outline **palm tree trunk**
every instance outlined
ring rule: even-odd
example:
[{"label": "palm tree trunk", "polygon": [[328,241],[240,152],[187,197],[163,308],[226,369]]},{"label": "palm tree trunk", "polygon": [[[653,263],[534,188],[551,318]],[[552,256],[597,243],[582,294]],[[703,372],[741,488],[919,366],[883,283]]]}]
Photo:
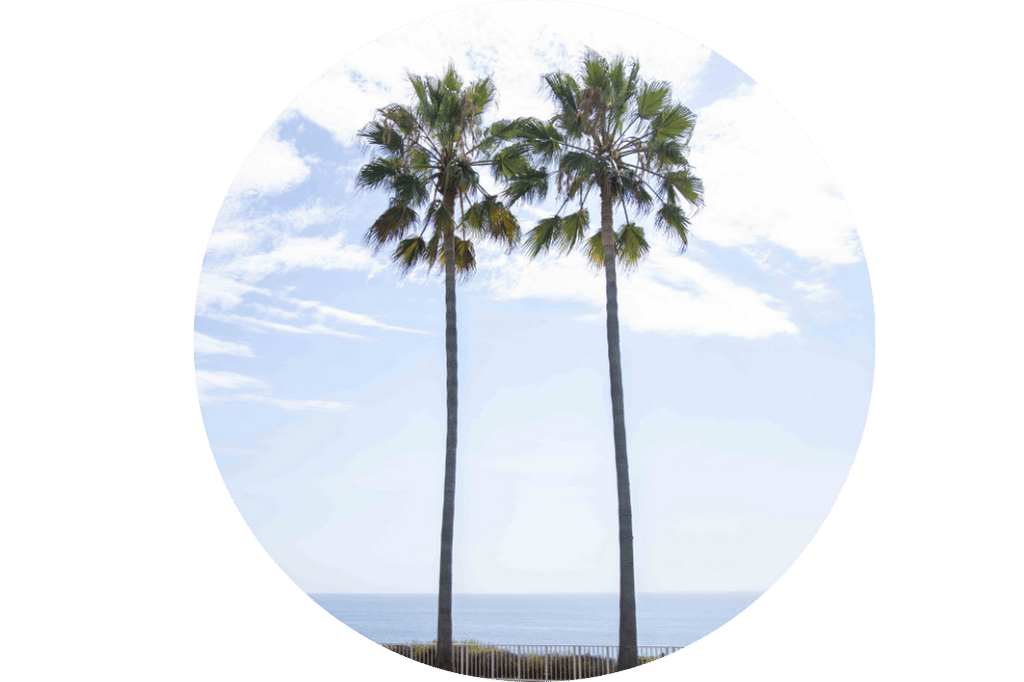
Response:
[{"label": "palm tree trunk", "polygon": [[[446,331],[445,329],[447,423],[439,577],[437,651],[435,666],[449,671],[453,671],[452,624],[453,543],[456,472],[457,418],[457,344],[456,321],[456,291],[455,284],[456,272],[454,234],[452,229],[445,229],[443,236],[445,279]],[[451,216],[454,208],[454,193],[445,192],[444,203]]]},{"label": "palm tree trunk", "polygon": [[612,197],[608,187],[601,187],[601,228],[606,280],[606,295],[607,331],[615,458],[618,499],[620,572],[619,630],[619,656],[616,669],[623,670],[638,666],[636,612],[633,549],[632,520],[627,455],[618,317],[617,288],[615,265],[615,240],[612,221]]}]

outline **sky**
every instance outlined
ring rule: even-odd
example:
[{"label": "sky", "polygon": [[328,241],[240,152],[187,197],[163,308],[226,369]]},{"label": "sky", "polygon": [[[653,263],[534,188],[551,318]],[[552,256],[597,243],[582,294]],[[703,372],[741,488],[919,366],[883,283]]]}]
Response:
[{"label": "sky", "polygon": [[[575,70],[584,46],[638,58],[645,78],[671,81],[674,96],[698,116],[689,159],[704,182],[706,207],[693,217],[691,246],[685,254],[650,229],[651,254],[637,271],[620,277],[620,314],[638,591],[764,590],[783,573],[813,536],[842,486],[859,444],[871,390],[875,351],[871,289],[856,230],[841,193],[811,142],[772,97],[725,60],[686,36],[643,19],[616,13],[613,34],[601,10],[581,17],[558,5],[540,27],[511,3],[447,12],[396,31],[361,48],[309,86],[266,130],[234,180],[210,236],[196,304],[196,380],[209,442],[231,495],[253,532],[281,568],[306,592],[432,592],[436,591],[444,443],[443,287],[437,273],[400,276],[384,254],[374,255],[362,243],[362,234],[386,205],[386,195],[354,191],[355,173],[368,160],[355,135],[380,106],[410,99],[405,73],[436,74],[451,60],[466,79],[492,74],[500,96],[495,117],[551,114],[538,77],[553,70]],[[460,413],[454,576],[456,592],[609,592],[617,589],[616,505],[604,322],[604,282],[580,255],[537,259],[480,245],[476,277],[458,287]],[[524,232],[553,208],[548,203],[517,210]]]}]

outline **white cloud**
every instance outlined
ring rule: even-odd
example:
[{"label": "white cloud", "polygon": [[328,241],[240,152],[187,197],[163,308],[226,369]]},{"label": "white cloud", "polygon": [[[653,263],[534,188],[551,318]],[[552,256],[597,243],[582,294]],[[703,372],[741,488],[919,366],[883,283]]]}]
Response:
[{"label": "white cloud", "polygon": [[[772,297],[736,283],[724,275],[714,272],[685,256],[677,256],[660,244],[658,236],[652,236],[652,255],[633,273],[619,275],[620,322],[632,331],[694,336],[727,335],[750,339],[765,338],[779,334],[798,335],[798,329],[785,312],[773,306],[776,302]],[[491,274],[487,284],[492,295],[499,299],[539,298],[548,300],[575,301],[603,310],[605,305],[604,276],[591,267],[581,254],[575,252],[565,257],[542,257],[532,262],[520,254],[493,256],[485,261]],[[603,314],[581,315],[581,320],[603,319]]]},{"label": "white cloud", "polygon": [[315,157],[301,157],[293,143],[279,138],[279,125],[275,125],[261,138],[245,161],[235,178],[229,191],[229,195],[276,195],[293,188],[305,180],[310,174],[309,162],[315,162]]},{"label": "white cloud", "polygon": [[288,235],[298,234],[312,226],[324,225],[343,216],[345,212],[341,206],[324,206],[319,200],[284,211],[275,210],[257,215],[249,215],[248,208],[250,201],[242,197],[228,196],[216,222],[207,245],[207,252],[217,257],[228,257],[272,248],[276,241]]},{"label": "white cloud", "polygon": [[774,99],[760,87],[744,85],[734,94],[697,111],[698,120],[693,139],[690,159],[705,185],[705,208],[694,217],[693,232],[697,238],[725,247],[746,247],[771,244],[787,248],[801,258],[825,265],[851,264],[863,260],[852,216],[825,164],[804,133]]},{"label": "white cloud", "polygon": [[383,267],[364,246],[345,243],[345,233],[340,231],[329,237],[283,236],[272,249],[264,252],[242,255],[214,267],[218,274],[249,282],[256,282],[271,274],[277,274],[303,268],[326,270],[368,270],[372,272]]},{"label": "white cloud", "polygon": [[243,344],[220,340],[211,337],[195,331],[195,341],[194,345],[196,354],[206,355],[215,354],[223,354],[244,357],[254,357],[253,353],[249,347]]},{"label": "white cloud", "polygon": [[687,335],[700,336],[725,335],[749,339],[767,338],[779,334],[798,335],[798,329],[785,312],[771,306],[778,301],[768,295],[737,284],[724,275],[713,272],[691,259],[677,258],[671,269],[653,263],[650,270],[620,279],[620,316],[626,326],[636,332],[658,332],[670,335]]}]

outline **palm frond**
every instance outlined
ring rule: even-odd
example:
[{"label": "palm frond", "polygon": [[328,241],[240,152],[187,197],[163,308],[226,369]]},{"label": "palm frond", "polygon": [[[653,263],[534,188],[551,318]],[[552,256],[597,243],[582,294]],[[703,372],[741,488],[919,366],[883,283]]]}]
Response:
[{"label": "palm frond", "polygon": [[690,222],[679,205],[672,203],[665,203],[655,214],[655,226],[664,230],[678,239],[681,245],[680,253],[684,252],[688,245],[689,226]]},{"label": "palm frond", "polygon": [[690,204],[698,208],[703,206],[703,184],[701,180],[693,176],[686,170],[667,172],[663,177],[663,188],[670,203],[675,203],[676,191]]},{"label": "palm frond", "polygon": [[529,147],[524,143],[520,142],[508,146],[492,155],[491,164],[492,174],[496,180],[507,181],[519,174],[529,170],[529,165],[524,155],[529,152]]},{"label": "palm frond", "polygon": [[428,272],[430,272],[437,263],[441,262],[441,252],[442,234],[440,230],[435,229],[426,245],[426,249],[424,259],[427,265]]},{"label": "palm frond", "polygon": [[558,126],[569,139],[578,139],[583,133],[582,123],[579,116],[578,105],[580,90],[579,85],[572,76],[563,72],[558,72],[544,75],[542,80],[547,87],[547,92],[557,108],[553,121],[557,121]]},{"label": "palm frond", "polygon": [[399,267],[400,271],[403,275],[407,274],[417,265],[424,260],[427,251],[426,242],[419,236],[402,240],[397,246],[392,255],[392,259]]},{"label": "palm frond", "polygon": [[647,189],[646,185],[641,176],[631,169],[626,169],[619,175],[619,182],[622,194],[624,200],[644,214],[651,210],[655,198]]},{"label": "palm frond", "polygon": [[695,124],[696,119],[692,112],[686,107],[680,104],[675,104],[671,106],[662,108],[657,114],[650,119],[650,126],[653,139],[660,140],[671,138],[681,138],[685,141],[689,139],[689,135]]},{"label": "palm frond", "polygon": [[476,271],[477,267],[475,256],[475,249],[473,243],[469,240],[455,237],[455,258],[456,272],[464,279],[469,277]]},{"label": "palm frond", "polygon": [[479,175],[475,169],[464,159],[459,158],[453,162],[453,169],[458,179],[458,186],[463,193],[469,195],[474,195],[479,183]]},{"label": "palm frond", "polygon": [[[475,256],[475,247],[470,240],[453,236],[454,243],[456,275],[461,279],[467,279],[476,271],[477,267]],[[442,273],[446,264],[445,252],[443,246],[443,238],[438,231],[434,235],[425,247],[424,261],[428,263],[428,271],[432,270],[435,264]]]},{"label": "palm frond", "polygon": [[447,66],[444,74],[439,84],[445,89],[452,92],[456,92],[462,89],[463,83],[455,68],[454,62],[450,62]]},{"label": "palm frond", "polygon": [[516,126],[516,137],[527,145],[530,151],[540,163],[547,163],[556,158],[560,151],[564,138],[557,128],[551,124],[545,124],[537,119],[529,118],[518,119]]},{"label": "palm frond", "polygon": [[584,56],[581,63],[580,76],[581,83],[585,88],[599,90],[603,89],[607,84],[607,78],[609,66],[608,60],[591,48],[586,48]]},{"label": "palm frond", "polygon": [[684,145],[680,144],[677,138],[670,138],[666,139],[654,139],[649,142],[644,149],[645,153],[643,160],[648,162],[648,166],[655,169],[670,168],[677,166],[686,166],[688,162],[684,155],[685,151]]},{"label": "palm frond", "polygon": [[565,216],[562,222],[562,229],[560,235],[560,246],[564,254],[572,250],[575,246],[581,242],[584,236],[589,229],[589,213],[585,208],[581,208],[579,211]]},{"label": "palm frond", "polygon": [[559,170],[571,176],[585,178],[592,182],[597,181],[602,173],[607,167],[607,163],[591,153],[573,150],[565,152],[560,159]]},{"label": "palm frond", "polygon": [[634,60],[629,63],[627,73],[627,65],[625,59],[621,56],[617,56],[611,62],[609,72],[609,84],[611,91],[607,96],[609,121],[608,130],[618,130],[622,128],[631,103],[635,98],[638,86],[639,63]]},{"label": "palm frond", "polygon": [[392,187],[394,191],[393,200],[396,204],[411,206],[416,206],[420,205],[426,201],[429,195],[428,189],[426,185],[420,177],[414,174],[406,173],[397,173],[392,176]]},{"label": "palm frond", "polygon": [[664,105],[671,93],[671,88],[670,84],[664,81],[652,81],[654,82],[645,83],[638,89],[636,101],[637,115],[640,119],[647,120],[653,118]]},{"label": "palm frond", "polygon": [[400,204],[394,204],[384,211],[367,231],[364,237],[365,243],[377,252],[387,244],[401,239],[409,228],[416,224],[418,217],[416,211],[406,205]]},{"label": "palm frond", "polygon": [[369,145],[377,147],[386,152],[397,155],[402,153],[404,145],[403,135],[390,122],[375,120],[368,124],[356,135]]},{"label": "palm frond", "polygon": [[[614,236],[616,262],[625,272],[634,269],[650,250],[650,246],[646,240],[643,228],[638,226],[634,223],[626,223]],[[597,267],[604,267],[604,245],[601,231],[598,231],[587,240],[585,251],[590,263]]]},{"label": "palm frond", "polygon": [[492,123],[488,131],[491,136],[505,141],[513,139],[518,125],[518,120],[502,119]]},{"label": "palm frond", "polygon": [[604,268],[604,248],[601,230],[599,230],[587,240],[586,244],[585,253],[591,265]]},{"label": "palm frond", "polygon": [[400,170],[400,160],[392,157],[376,157],[360,168],[356,180],[356,187],[360,189],[377,189],[383,187],[389,187]]},{"label": "palm frond", "polygon": [[559,240],[562,229],[562,218],[556,215],[539,220],[535,227],[528,232],[524,241],[527,254],[531,259],[536,257],[543,251],[548,251],[552,245]]},{"label": "palm frond", "polygon": [[496,89],[491,77],[485,77],[471,84],[468,90],[469,97],[478,112],[482,113],[493,103],[496,97]]},{"label": "palm frond", "polygon": [[503,195],[506,200],[511,204],[524,200],[530,203],[541,201],[547,196],[548,188],[548,172],[544,169],[531,169],[515,175],[506,185]]},{"label": "palm frond", "polygon": [[381,116],[394,125],[404,135],[410,134],[417,126],[417,122],[415,116],[405,106],[398,104],[393,104],[380,110]]},{"label": "palm frond", "polygon": [[620,228],[616,240],[616,257],[624,271],[634,270],[641,260],[646,256],[651,248],[645,238],[644,229],[633,223],[627,223]]},{"label": "palm frond", "polygon": [[448,208],[442,202],[438,201],[432,207],[430,214],[430,222],[434,225],[435,229],[441,232],[453,230],[455,225],[454,218]]},{"label": "palm frond", "polygon": [[505,245],[510,249],[514,248],[518,243],[520,238],[520,227],[518,221],[509,209],[493,195],[486,195],[484,199],[473,204],[466,210],[464,217],[465,224],[476,232],[487,236]]}]

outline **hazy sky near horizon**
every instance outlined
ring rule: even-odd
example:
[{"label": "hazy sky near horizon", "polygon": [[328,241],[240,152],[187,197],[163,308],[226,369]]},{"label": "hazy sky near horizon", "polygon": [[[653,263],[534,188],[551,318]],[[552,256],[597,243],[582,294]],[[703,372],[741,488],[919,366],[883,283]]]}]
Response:
[{"label": "hazy sky near horizon", "polygon": [[[213,228],[199,286],[196,313],[196,382],[212,451],[241,514],[282,569],[306,592],[432,592],[436,591],[444,443],[444,297],[441,277],[420,272],[405,278],[362,244],[362,234],[386,205],[386,195],[354,191],[355,173],[367,159],[355,136],[379,106],[411,98],[405,72],[435,75],[451,60],[466,79],[492,74],[500,97],[493,117],[550,116],[551,106],[539,88],[541,73],[576,69],[583,47],[638,57],[644,78],[672,81],[675,97],[698,114],[690,159],[706,187],[706,208],[694,216],[691,245],[685,256],[651,229],[652,253],[636,272],[620,278],[620,311],[638,591],[765,589],[792,563],[825,518],[853,460],[866,418],[874,362],[872,301],[866,266],[851,216],[825,164],[799,127],[771,97],[726,60],[677,32],[614,10],[565,4],[545,5],[546,22],[532,20],[540,4],[504,3],[451,11],[400,29],[362,47],[309,86],[270,127],[239,171]],[[578,255],[533,260],[480,245],[476,277],[459,287],[460,416],[455,561],[456,592],[597,592],[617,590],[617,528],[602,277]],[[517,210],[524,232],[553,208],[549,204]]]}]

